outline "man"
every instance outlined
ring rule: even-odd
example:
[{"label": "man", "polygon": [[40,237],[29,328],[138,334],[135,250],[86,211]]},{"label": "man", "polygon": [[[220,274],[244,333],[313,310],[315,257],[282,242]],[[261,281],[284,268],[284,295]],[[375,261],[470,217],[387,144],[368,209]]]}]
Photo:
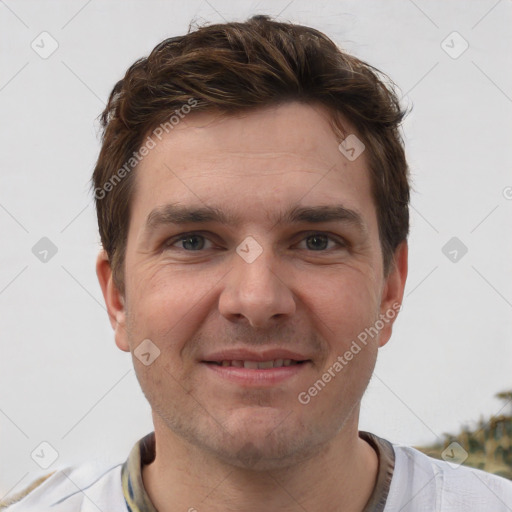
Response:
[{"label": "man", "polygon": [[512,511],[512,483],[497,476],[431,459],[417,451],[358,430],[360,403],[373,371],[379,347],[388,342],[401,305],[407,274],[408,170],[398,129],[403,115],[393,89],[375,69],[338,49],[324,34],[306,27],[274,22],[262,15],[245,22],[214,25],[160,43],[147,58],[135,62],[114,88],[103,115],[104,137],[93,179],[102,249],[97,261],[97,273],[119,349],[132,353],[136,374],[152,410],[155,431],[137,442],[125,463],[106,468],[87,464],[57,471],[7,510],[104,511],[388,511]]}]

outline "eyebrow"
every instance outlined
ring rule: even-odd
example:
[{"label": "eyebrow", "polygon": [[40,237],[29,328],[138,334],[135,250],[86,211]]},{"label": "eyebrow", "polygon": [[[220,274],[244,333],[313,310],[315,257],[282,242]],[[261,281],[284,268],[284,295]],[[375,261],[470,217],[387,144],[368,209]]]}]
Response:
[{"label": "eyebrow", "polygon": [[[238,217],[214,207],[208,206],[195,207],[176,204],[169,204],[153,209],[147,217],[144,232],[150,232],[162,225],[201,224],[213,222],[228,226],[237,226],[241,223]],[[367,234],[367,227],[361,215],[354,210],[346,208],[340,205],[320,205],[318,206],[297,206],[283,214],[278,214],[275,224],[317,223],[338,222],[350,224]]]}]

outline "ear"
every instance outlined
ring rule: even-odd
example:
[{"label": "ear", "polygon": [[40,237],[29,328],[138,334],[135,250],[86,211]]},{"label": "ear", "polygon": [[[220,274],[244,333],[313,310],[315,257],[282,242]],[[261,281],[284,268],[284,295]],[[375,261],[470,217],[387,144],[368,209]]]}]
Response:
[{"label": "ear", "polygon": [[129,352],[130,350],[126,334],[126,325],[125,302],[124,298],[119,291],[114,283],[112,270],[110,264],[106,251],[102,249],[98,255],[96,265],[96,272],[103,295],[111,325],[114,330],[116,345],[123,351]]},{"label": "ear", "polygon": [[386,276],[381,299],[380,314],[380,320],[384,323],[384,327],[381,329],[379,337],[379,347],[384,346],[389,340],[391,336],[393,323],[396,319],[401,308],[408,271],[408,246],[406,240],[399,245],[395,251],[394,256],[388,276]]}]

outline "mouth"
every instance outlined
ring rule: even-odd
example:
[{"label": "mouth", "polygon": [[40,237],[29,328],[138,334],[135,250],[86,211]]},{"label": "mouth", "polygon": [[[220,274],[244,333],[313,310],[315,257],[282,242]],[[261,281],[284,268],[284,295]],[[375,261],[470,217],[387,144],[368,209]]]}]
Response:
[{"label": "mouth", "polygon": [[277,368],[287,367],[304,364],[310,360],[297,360],[286,358],[288,359],[272,359],[264,361],[242,360],[233,360],[211,361],[203,361],[204,363],[224,367],[231,367],[248,369],[253,370],[268,370]]},{"label": "mouth", "polygon": [[235,351],[216,352],[200,362],[208,371],[208,377],[229,384],[244,387],[271,388],[283,384],[291,385],[305,371],[313,365],[312,360],[299,354],[283,350],[274,350],[258,353],[241,350]]}]

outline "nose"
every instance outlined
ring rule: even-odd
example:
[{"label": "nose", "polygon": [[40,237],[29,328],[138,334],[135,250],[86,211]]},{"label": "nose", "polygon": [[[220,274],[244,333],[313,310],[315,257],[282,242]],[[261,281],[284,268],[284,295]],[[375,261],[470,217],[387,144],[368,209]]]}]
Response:
[{"label": "nose", "polygon": [[296,306],[293,294],[286,282],[286,277],[283,273],[282,266],[276,264],[275,258],[270,249],[266,249],[257,259],[251,262],[246,261],[237,254],[234,254],[233,269],[226,275],[226,283],[219,299],[219,311],[228,320],[236,322],[246,319],[252,327],[257,328],[269,327],[279,319],[283,320],[295,313]]}]

